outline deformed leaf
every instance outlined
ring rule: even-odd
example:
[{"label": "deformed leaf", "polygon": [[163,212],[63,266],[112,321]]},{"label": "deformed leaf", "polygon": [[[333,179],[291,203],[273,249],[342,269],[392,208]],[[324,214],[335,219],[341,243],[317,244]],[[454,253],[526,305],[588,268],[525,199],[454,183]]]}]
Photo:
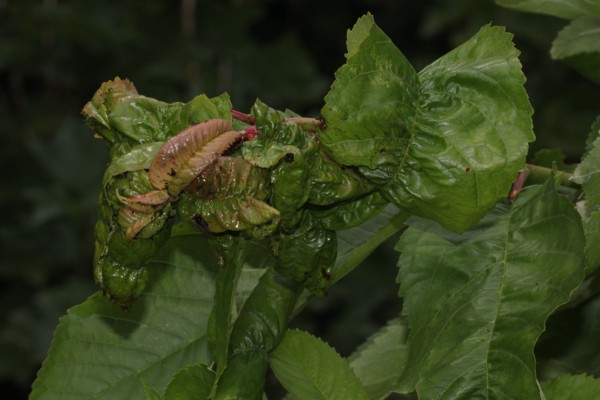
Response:
[{"label": "deformed leaf", "polygon": [[358,400],[369,398],[362,385],[346,361],[333,349],[319,339],[307,333],[295,330],[288,330],[280,344],[269,356],[269,362],[276,376],[286,389],[296,398],[303,400],[345,400],[349,399]]},{"label": "deformed leaf", "polygon": [[525,81],[518,58],[518,52],[511,43],[512,36],[499,27],[485,26],[473,37],[417,74],[402,54],[375,24],[370,15],[360,19],[347,37],[351,47],[346,64],[339,69],[321,113],[328,124],[320,136],[321,141],[334,159],[344,165],[356,166],[365,177],[379,186],[386,197],[400,207],[414,214],[435,220],[456,231],[463,230],[487,213],[500,198],[506,195],[518,171],[523,169],[529,141],[533,140],[531,116],[532,109],[523,85]]},{"label": "deformed leaf", "polygon": [[217,118],[226,119],[230,117],[231,104],[228,95],[224,94],[211,100],[205,95],[198,95],[188,103],[167,103],[140,95],[130,81],[117,78],[111,81],[104,82],[94,95],[91,101],[86,104],[82,112],[88,124],[95,134],[111,143],[111,154],[121,155],[127,153],[130,147],[139,144],[153,142],[163,142],[191,125]]},{"label": "deformed leaf", "polygon": [[159,205],[164,203],[168,201],[170,197],[167,192],[161,190],[157,190],[146,193],[135,195],[124,199],[126,203],[131,205],[136,203],[142,205]]},{"label": "deformed leaf", "polygon": [[337,253],[337,238],[335,232],[317,227],[310,218],[303,218],[298,229],[290,233],[280,233],[274,240],[275,253],[279,259],[275,269],[284,276],[289,278],[300,284],[314,294],[321,297],[325,295],[325,291],[331,280],[331,272],[335,262]]},{"label": "deformed leaf", "polygon": [[118,218],[118,222],[121,227],[125,230],[125,238],[129,240],[133,239],[144,227],[151,223],[155,216],[153,212],[149,213],[137,211],[131,208],[124,206],[119,211]]},{"label": "deformed leaf", "polygon": [[404,301],[403,313],[407,317],[410,330],[408,367],[404,372],[400,384],[404,392],[416,391],[420,398],[434,399],[499,398],[540,399],[533,348],[549,315],[560,305],[567,302],[571,293],[582,280],[584,267],[583,252],[584,240],[580,217],[567,199],[555,192],[552,177],[542,186],[531,186],[522,191],[513,204],[503,203],[470,230],[460,235],[448,231],[431,221],[413,220],[409,229],[403,234],[397,248],[401,252],[399,280]]},{"label": "deformed leaf", "polygon": [[138,145],[132,148],[126,153],[113,159],[105,171],[103,179],[103,185],[107,185],[115,176],[123,174],[127,172],[149,169],[152,161],[158,151],[163,144],[163,142],[153,142]]},{"label": "deformed leaf", "polygon": [[246,161],[239,158],[219,157],[211,165],[206,168],[190,186],[188,192],[180,199],[179,212],[182,218],[189,218],[209,231],[216,233],[227,231],[239,231],[254,228],[254,236],[261,237],[271,233],[277,226],[279,219],[279,211],[269,205],[265,201],[269,193],[267,174],[266,170],[254,167]]},{"label": "deformed leaf", "polygon": [[167,189],[170,195],[176,196],[200,174],[208,165],[229,148],[241,137],[242,132],[232,131],[231,121],[214,119],[195,125],[181,132],[167,141],[157,153],[151,164],[149,174],[150,180],[156,189]]},{"label": "deformed leaf", "polygon": [[347,56],[347,62],[335,73],[335,80],[330,91],[325,98],[325,105],[321,111],[322,116],[326,122],[326,129],[318,136],[336,161],[345,165],[363,166],[374,169],[387,164],[396,164],[403,159],[404,147],[408,144],[416,108],[415,101],[418,97],[418,79],[415,71],[408,61],[385,34],[377,27],[371,15],[366,15],[359,19],[348,35],[347,42],[350,47]]}]

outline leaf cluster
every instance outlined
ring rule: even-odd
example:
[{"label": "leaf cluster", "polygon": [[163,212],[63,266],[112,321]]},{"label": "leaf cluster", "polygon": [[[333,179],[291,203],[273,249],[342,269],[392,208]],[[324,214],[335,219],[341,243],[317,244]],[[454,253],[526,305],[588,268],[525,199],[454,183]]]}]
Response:
[{"label": "leaf cluster", "polygon": [[[338,71],[321,113],[325,124],[304,128],[293,113],[276,111],[258,101],[239,129],[250,121],[259,137],[209,153],[213,158],[175,190],[170,190],[171,177],[194,168],[196,159],[206,159],[207,150],[223,133],[192,141],[193,151],[174,145],[190,131],[190,125],[232,118],[231,104],[223,96],[211,99],[201,95],[188,103],[164,103],[139,95],[128,82],[117,80],[104,84],[84,110],[93,130],[111,144],[111,161],[100,198],[100,217],[96,230],[96,280],[110,298],[131,309],[125,314],[98,294],[68,312],[57,328],[54,343],[33,387],[31,398],[106,398],[124,395],[156,399],[203,398],[263,398],[265,374],[269,366],[292,397],[308,399],[414,397],[431,399],[510,398],[533,399],[592,396],[598,380],[584,374],[594,374],[594,354],[582,352],[596,332],[597,274],[600,257],[597,244],[600,200],[598,120],[592,127],[583,159],[570,179],[580,187],[577,205],[560,193],[561,177],[552,172],[544,182],[522,188],[528,143],[533,140],[531,108],[523,86],[525,81],[510,33],[488,24],[466,42],[418,72],[367,14],[348,32],[346,62]],[[403,311],[346,359],[318,338],[286,327],[294,314],[300,312],[312,295],[322,295],[325,288],[351,271],[388,236],[401,230],[398,282]],[[566,352],[552,357],[536,359],[535,346],[543,343],[548,318],[583,305],[585,330]],[[153,165],[162,154],[174,154],[178,163],[157,182],[152,182]],[[138,208],[127,205],[140,199],[160,208]],[[60,378],[60,365],[70,365],[76,373]],[[559,0],[548,10],[566,13]],[[171,198],[154,194],[166,189]],[[143,227],[128,233],[141,220]]]}]

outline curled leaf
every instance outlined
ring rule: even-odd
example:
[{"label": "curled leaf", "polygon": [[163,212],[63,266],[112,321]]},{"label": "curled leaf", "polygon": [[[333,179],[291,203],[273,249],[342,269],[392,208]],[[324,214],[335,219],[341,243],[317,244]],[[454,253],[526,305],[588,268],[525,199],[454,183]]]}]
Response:
[{"label": "curled leaf", "polygon": [[156,190],[144,194],[134,195],[124,199],[128,203],[137,203],[143,205],[158,205],[167,202],[170,198],[169,194],[163,190]]},{"label": "curled leaf", "polygon": [[336,79],[325,99],[326,104],[320,112],[328,125],[319,135],[321,143],[336,162],[354,167],[368,180],[379,187],[386,198],[397,206],[417,215],[434,220],[455,231],[462,231],[485,215],[508,191],[518,171],[523,170],[529,142],[534,139],[531,119],[532,109],[523,85],[525,80],[511,36],[500,27],[485,26],[469,40],[417,73],[404,56],[377,26],[371,15],[360,19],[348,35],[347,63],[336,72]]},{"label": "curled leaf", "polygon": [[278,225],[280,217],[279,211],[263,201],[269,195],[267,174],[266,170],[252,166],[249,162],[239,158],[219,157],[210,167],[206,168],[188,188],[177,205],[181,219],[190,219],[213,233],[251,229],[251,236],[263,237],[271,233]]},{"label": "curled leaf", "polygon": [[310,218],[303,218],[298,229],[294,232],[289,234],[281,234],[274,241],[274,250],[277,255],[278,262],[276,268],[277,272],[301,285],[317,296],[323,297],[332,279],[331,273],[337,254],[337,237],[335,232],[317,227]]},{"label": "curled leaf", "polygon": [[123,206],[119,211],[118,218],[118,222],[121,227],[125,230],[125,238],[129,240],[133,239],[138,233],[154,219],[154,213],[148,213],[135,210],[129,207]]},{"label": "curled leaf", "polygon": [[170,195],[176,196],[188,185],[209,165],[220,155],[231,147],[242,136],[241,132],[233,131],[230,121],[215,119],[198,124],[184,130],[167,141],[158,152],[151,164],[149,172],[150,182],[158,189],[166,189]]}]

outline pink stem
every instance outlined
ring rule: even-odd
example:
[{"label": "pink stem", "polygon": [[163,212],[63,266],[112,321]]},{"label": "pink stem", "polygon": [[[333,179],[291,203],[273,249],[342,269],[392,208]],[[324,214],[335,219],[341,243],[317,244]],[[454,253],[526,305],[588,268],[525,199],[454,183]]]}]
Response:
[{"label": "pink stem", "polygon": [[254,117],[251,115],[240,112],[232,109],[231,112],[232,117],[237,120],[245,123],[251,125],[255,125],[256,122]]},{"label": "pink stem", "polygon": [[519,192],[522,188],[527,178],[528,172],[527,170],[523,170],[525,171],[520,171],[517,176],[515,183],[512,186],[508,196],[508,200],[512,202],[515,199]]}]

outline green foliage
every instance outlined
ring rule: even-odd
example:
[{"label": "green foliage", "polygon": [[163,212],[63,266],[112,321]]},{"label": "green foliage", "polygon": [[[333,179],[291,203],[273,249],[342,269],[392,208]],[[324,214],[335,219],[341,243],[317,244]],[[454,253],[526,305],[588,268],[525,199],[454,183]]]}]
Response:
[{"label": "green foliage", "polygon": [[[170,376],[182,366],[198,362],[211,363],[207,345],[207,325],[212,303],[214,275],[215,266],[198,260],[206,259],[205,254],[211,249],[197,236],[180,236],[170,240],[157,257],[151,273],[153,283],[138,301],[127,313],[109,302],[98,292],[82,304],[74,307],[61,320],[55,334],[52,347],[33,387],[30,399],[45,399],[120,398],[124,392],[132,398],[143,398],[144,389],[141,380],[149,381],[152,387],[161,388],[169,382]],[[67,365],[70,373],[65,373]]]},{"label": "green foliage", "polygon": [[567,302],[571,293],[583,279],[583,252],[584,240],[580,218],[567,199],[555,193],[553,181],[549,180],[544,186],[531,187],[524,191],[512,205],[500,204],[495,211],[462,235],[444,231],[430,221],[415,220],[400,240],[397,250],[401,251],[399,280],[402,295],[405,300],[403,311],[411,328],[408,365],[401,382],[402,390],[409,392],[415,389],[419,395],[429,399],[454,398],[498,398],[501,394],[531,399],[540,398],[535,373],[535,360],[531,351],[544,326],[545,319],[560,305]]},{"label": "green foliage", "polygon": [[597,69],[600,65],[600,35],[599,31],[600,25],[600,10],[596,15],[583,17],[577,19],[573,21],[559,33],[553,44],[551,51],[552,58],[563,61],[572,66],[585,76],[597,83],[600,84],[600,74]]},{"label": "green foliage", "polygon": [[321,111],[328,125],[320,137],[326,148],[339,163],[358,167],[364,176],[382,188],[383,195],[400,207],[418,215],[433,219],[454,230],[463,230],[484,215],[506,191],[522,164],[527,151],[527,142],[533,140],[530,105],[522,85],[525,80],[510,36],[497,27],[485,27],[471,39],[424,69],[418,74],[394,45],[375,24],[371,16],[364,16],[348,34],[348,51],[346,64],[336,72],[336,79]]},{"label": "green foliage", "polygon": [[575,400],[579,399],[594,400],[600,399],[600,381],[589,376],[581,375],[575,376],[565,376],[552,381],[545,382],[541,385],[546,399],[549,400]]},{"label": "green foliage", "polygon": [[270,354],[269,362],[279,380],[294,397],[300,399],[320,399],[324,400],[349,399],[364,400],[369,398],[361,384],[346,361],[342,358],[328,345],[311,335],[297,330],[289,330],[276,350]]},{"label": "green foliage", "polygon": [[584,0],[495,0],[500,5],[516,9],[522,11],[547,14],[562,18],[573,19],[588,15],[600,14],[600,5],[594,1]]},{"label": "green foliage", "polygon": [[600,85],[600,75],[599,71],[600,63],[600,6],[597,2],[584,0],[554,0],[550,1],[536,0],[495,0],[498,4],[508,7],[530,12],[546,14],[571,20],[570,24],[560,31],[552,44],[551,55],[553,59],[563,61],[574,68],[586,77]]},{"label": "green foliage", "polygon": [[407,326],[405,320],[397,319],[389,322],[386,326],[370,337],[348,359],[350,365],[364,386],[370,399],[383,399],[398,388],[398,383],[407,361],[408,356],[407,335]]},{"label": "green foliage", "polygon": [[210,390],[215,379],[214,374],[207,366],[200,364],[182,368],[176,372],[172,379],[169,383],[165,390],[163,400],[205,400],[210,394]]},{"label": "green foliage", "polygon": [[[473,37],[418,72],[368,13],[348,32],[346,63],[338,69],[319,118],[304,118],[291,111],[278,111],[257,100],[249,114],[233,110],[229,95],[195,97],[187,103],[169,103],[140,95],[130,81],[118,79],[104,83],[83,110],[91,130],[109,144],[110,161],[102,182],[96,231],[95,279],[106,296],[97,293],[62,317],[52,345],[29,398],[265,399],[268,367],[293,398],[362,399],[395,396],[429,399],[504,398],[542,399],[562,396],[569,386],[584,397],[597,384],[595,379],[567,374],[597,374],[598,295],[600,291],[598,240],[598,119],[591,129],[584,158],[574,171],[573,183],[542,168],[524,165],[529,142],[533,140],[531,109],[524,87],[525,79],[512,38],[503,28],[485,25]],[[386,239],[404,229],[397,245],[402,316],[393,315],[388,325],[374,332],[347,360],[318,337],[288,328],[292,319],[326,295]],[[571,313],[581,313],[581,331],[559,352],[549,350],[553,341],[564,340],[555,321]],[[543,185],[530,185],[525,170],[548,173]],[[362,289],[351,295],[353,311],[358,311]],[[556,0],[547,12],[571,12]],[[546,159],[563,162],[559,152],[546,152]],[[570,197],[563,196],[562,184],[569,184]],[[376,275],[381,272],[372,266],[366,273]]]}]

